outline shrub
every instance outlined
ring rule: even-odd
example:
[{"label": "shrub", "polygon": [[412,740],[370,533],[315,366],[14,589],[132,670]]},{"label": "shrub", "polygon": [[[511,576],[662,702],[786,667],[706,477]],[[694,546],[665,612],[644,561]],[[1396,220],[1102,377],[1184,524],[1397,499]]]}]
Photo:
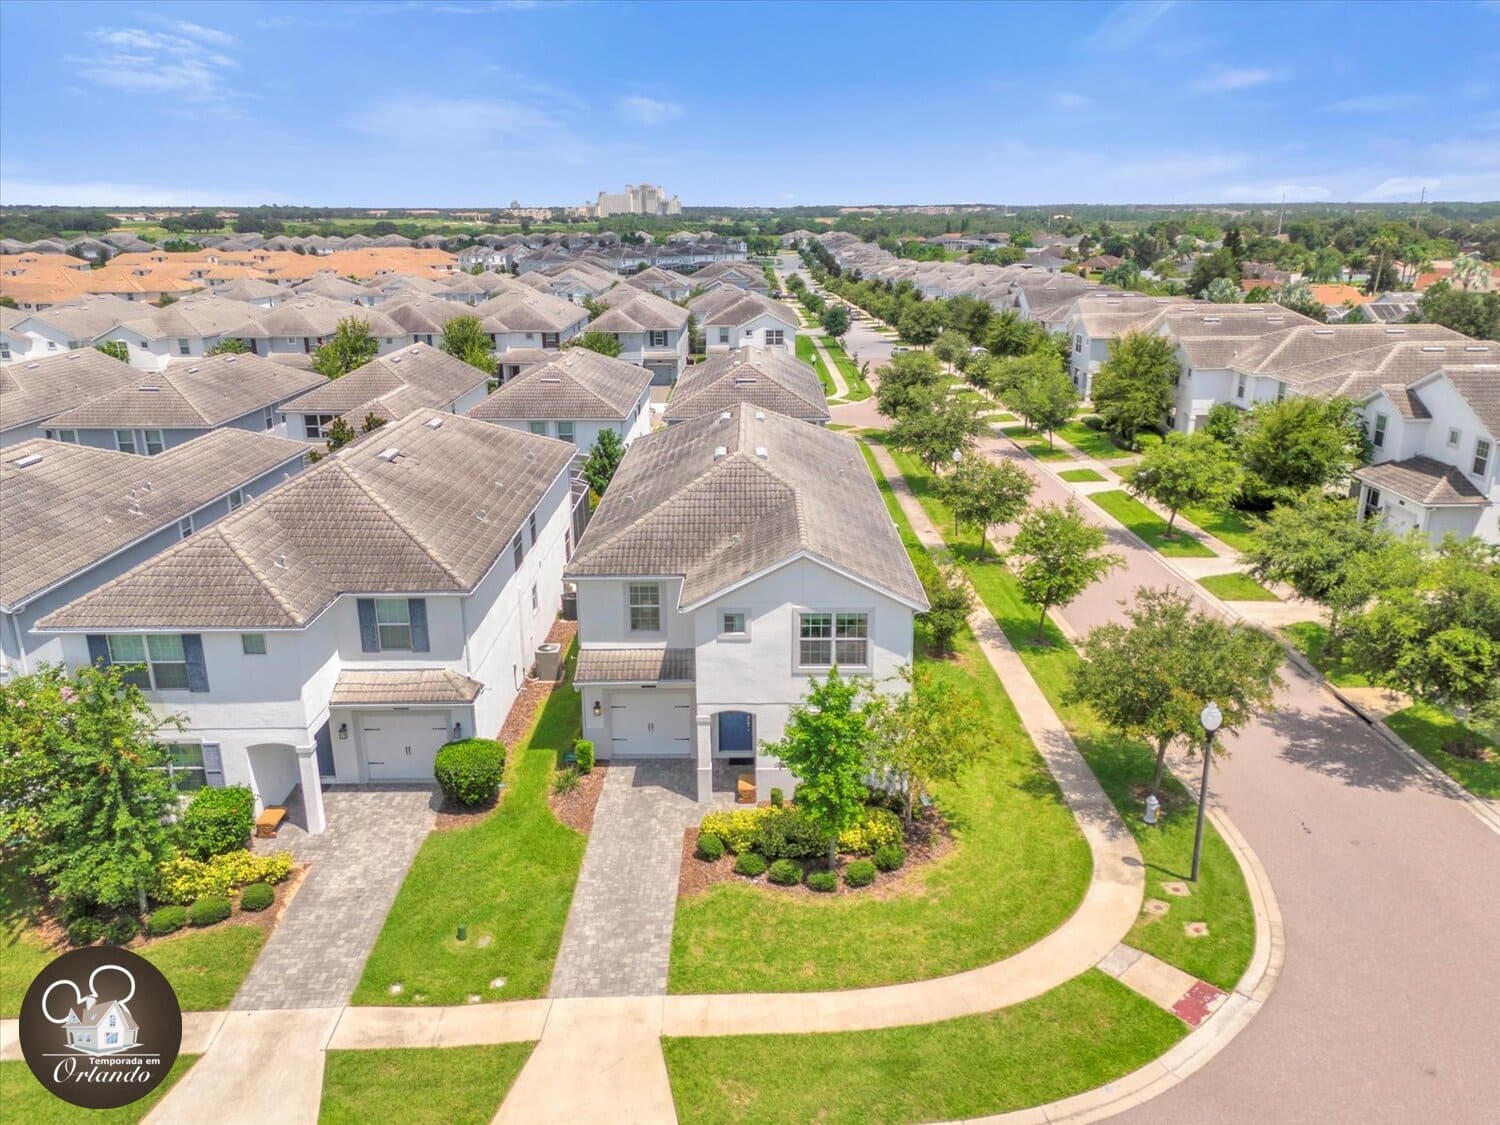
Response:
[{"label": "shrub", "polygon": [[254,798],[249,788],[240,785],[222,788],[202,788],[195,793],[182,816],[183,851],[199,860],[243,848],[250,837],[253,820]]},{"label": "shrub", "polygon": [[875,880],[876,870],[874,863],[869,860],[860,859],[851,863],[844,869],[843,876],[845,884],[850,887],[856,888],[869,886]]},{"label": "shrub", "polygon": [[771,810],[756,808],[713,811],[704,817],[699,831],[719,836],[729,852],[737,854],[748,851],[755,846],[758,821]]},{"label": "shrub", "polygon": [[883,872],[890,872],[900,869],[906,861],[906,855],[901,845],[897,844],[888,844],[880,847],[874,852],[873,860],[877,869]]},{"label": "shrub", "polygon": [[766,871],[767,861],[757,853],[748,851],[738,855],[733,868],[736,874],[751,877],[757,877]]},{"label": "shrub", "polygon": [[498,741],[480,738],[470,738],[444,744],[437,752],[434,765],[435,777],[447,800],[462,806],[471,807],[482,805],[493,799],[503,779],[505,760],[505,747]]},{"label": "shrub", "polygon": [[785,886],[794,886],[800,883],[802,878],[802,870],[799,864],[789,859],[779,859],[769,865],[768,874],[769,881],[775,884]]},{"label": "shrub", "polygon": [[1097,432],[1101,432],[1105,427],[1104,419],[1099,414],[1089,414],[1082,417],[1082,424],[1089,430]]},{"label": "shrub", "polygon": [[74,919],[67,926],[67,932],[69,940],[73,945],[82,946],[91,944],[96,941],[102,936],[103,926],[99,920],[92,916],[85,915]]},{"label": "shrub", "polygon": [[232,911],[231,903],[227,898],[215,895],[208,895],[198,899],[187,908],[187,922],[194,927],[207,926],[227,919]]},{"label": "shrub", "polygon": [[865,855],[869,854],[883,846],[900,843],[903,838],[901,818],[886,808],[871,807],[866,810],[860,823],[840,834],[838,841],[838,850],[843,853]]},{"label": "shrub", "polygon": [[817,857],[826,853],[826,841],[818,829],[796,807],[784,807],[780,809],[766,809],[758,821],[754,849],[770,860],[782,859],[804,860]]},{"label": "shrub", "polygon": [[595,750],[593,742],[585,739],[577,739],[574,745],[576,767],[581,774],[588,774],[593,770],[595,763]]},{"label": "shrub", "polygon": [[717,836],[712,834],[700,832],[697,839],[696,854],[698,858],[710,862],[716,861],[722,857],[725,851],[724,842]]},{"label": "shrub", "polygon": [[292,867],[292,858],[289,852],[276,852],[261,857],[245,850],[214,856],[204,862],[180,855],[158,868],[157,882],[150,895],[158,902],[185,905],[205,896],[227,897],[233,889],[252,882],[278,883],[285,879]]},{"label": "shrub", "polygon": [[770,805],[774,808],[781,808],[784,804],[784,794],[782,789],[778,787],[773,787],[770,791]]},{"label": "shrub", "polygon": [[187,924],[187,908],[179,905],[170,905],[159,908],[147,916],[146,927],[148,933],[155,936],[163,935],[177,931]]},{"label": "shrub", "polygon": [[126,944],[140,933],[140,924],[135,916],[128,914],[121,914],[111,919],[104,925],[102,933],[104,941],[111,945],[121,946]]},{"label": "shrub", "polygon": [[579,772],[576,766],[572,766],[558,772],[554,778],[553,785],[553,792],[558,795],[569,793],[575,790],[579,783]]},{"label": "shrub", "polygon": [[825,893],[833,892],[837,889],[838,881],[837,875],[831,871],[820,870],[809,873],[806,878],[806,885],[813,891]]},{"label": "shrub", "polygon": [[248,884],[243,890],[240,899],[240,906],[242,910],[256,912],[266,909],[274,902],[275,896],[274,890],[269,884],[261,882]]}]

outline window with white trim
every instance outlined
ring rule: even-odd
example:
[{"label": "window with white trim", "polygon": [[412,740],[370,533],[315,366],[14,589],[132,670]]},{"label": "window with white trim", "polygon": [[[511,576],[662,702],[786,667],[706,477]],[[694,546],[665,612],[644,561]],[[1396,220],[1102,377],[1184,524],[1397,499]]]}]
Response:
[{"label": "window with white trim", "polygon": [[523,563],[525,555],[524,544],[522,534],[518,532],[512,542],[513,565],[516,570],[520,569]]},{"label": "window with white trim", "polygon": [[764,333],[766,347],[779,346],[783,346],[785,334],[783,329],[768,329]]},{"label": "window with white trim", "polygon": [[575,423],[572,421],[558,421],[556,424],[556,436],[559,440],[566,441],[571,443],[575,442]]},{"label": "window with white trim", "polygon": [[1237,377],[1235,397],[1241,400],[1245,398],[1247,387],[1247,376],[1243,373],[1239,373]]},{"label": "window with white trim", "polygon": [[719,635],[724,638],[731,639],[745,639],[748,635],[748,624],[746,611],[741,610],[725,610],[720,612],[720,622]]},{"label": "window with white trim", "polygon": [[800,668],[825,668],[834,666],[863,668],[869,665],[868,614],[861,612],[820,612],[800,612],[798,662]]},{"label": "window with white trim", "polygon": [[332,414],[308,414],[303,416],[305,437],[309,439],[318,439],[326,437],[326,428],[330,426],[337,416]]},{"label": "window with white trim", "polygon": [[376,598],[375,602],[376,618],[381,651],[394,650],[412,650],[412,642],[409,603],[406,598]]},{"label": "window with white trim", "polygon": [[148,430],[143,431],[146,453],[153,456],[162,452],[164,448],[164,435],[160,429]]},{"label": "window with white trim", "polygon": [[531,421],[529,424],[529,431],[533,434],[541,436],[548,436],[548,423],[545,421]]},{"label": "window with white trim", "polygon": [[542,335],[542,345],[543,349],[554,348],[560,347],[560,334],[543,332]]},{"label": "window with white trim", "polygon": [[1389,419],[1387,415],[1382,413],[1375,416],[1372,438],[1372,444],[1376,449],[1384,446],[1387,428]]},{"label": "window with white trim", "polygon": [[179,520],[178,529],[180,539],[185,539],[195,531],[193,517],[190,515]]},{"label": "window with white trim", "polygon": [[660,597],[660,586],[656,583],[633,582],[628,584],[627,600],[628,604],[629,630],[633,632],[659,632],[661,628]]},{"label": "window with white trim", "polygon": [[242,655],[265,655],[267,650],[265,635],[261,633],[241,633]]},{"label": "window with white trim", "polygon": [[1450,428],[1447,433],[1447,445],[1452,448],[1457,448],[1461,440],[1461,431],[1457,428]]},{"label": "window with white trim", "polygon": [[77,431],[72,429],[58,430],[55,435],[56,439],[62,442],[72,444],[78,444],[79,442]]},{"label": "window with white trim", "polygon": [[117,450],[121,452],[133,454],[137,453],[134,430],[116,430],[114,433]]},{"label": "window with white trim", "polygon": [[179,356],[190,356],[192,353],[190,340],[186,338],[178,338],[178,343]]},{"label": "window with white trim", "polygon": [[179,792],[190,792],[203,788],[206,782],[202,745],[197,743],[168,742],[161,745],[166,754],[165,764],[159,768],[167,773],[172,788]]},{"label": "window with white trim", "polygon": [[245,500],[245,495],[243,489],[238,488],[231,491],[228,495],[228,509],[231,511],[235,510],[244,504]]},{"label": "window with white trim", "polygon": [[531,542],[533,546],[537,543],[537,527],[536,512],[533,510],[528,516],[528,528]]},{"label": "window with white trim", "polygon": [[720,327],[718,331],[719,340],[718,342],[722,344],[728,344],[730,341],[730,328],[726,327]]},{"label": "window with white trim", "polygon": [[649,346],[652,348],[666,348],[668,340],[668,332],[659,330],[652,330],[648,332],[649,338]]},{"label": "window with white trim", "polygon": [[263,411],[263,419],[264,429],[268,431],[273,429],[276,423],[276,411],[274,407],[266,407]]},{"label": "window with white trim", "polygon": [[1492,446],[1488,440],[1476,439],[1473,467],[1473,475],[1482,477],[1487,473]]},{"label": "window with white trim", "polygon": [[188,686],[187,664],[181,635],[165,634],[145,635],[107,635],[107,640],[111,665],[126,665],[124,680],[146,690],[186,690]]}]

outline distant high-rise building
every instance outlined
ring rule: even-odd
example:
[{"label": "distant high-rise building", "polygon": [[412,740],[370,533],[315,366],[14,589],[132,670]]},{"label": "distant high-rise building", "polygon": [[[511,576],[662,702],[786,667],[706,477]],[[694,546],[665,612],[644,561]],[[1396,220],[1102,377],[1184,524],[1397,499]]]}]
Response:
[{"label": "distant high-rise building", "polygon": [[591,218],[600,218],[624,214],[653,215],[676,215],[681,213],[680,199],[676,196],[666,197],[664,189],[644,182],[640,186],[627,184],[622,193],[599,192],[595,203],[585,205]]}]

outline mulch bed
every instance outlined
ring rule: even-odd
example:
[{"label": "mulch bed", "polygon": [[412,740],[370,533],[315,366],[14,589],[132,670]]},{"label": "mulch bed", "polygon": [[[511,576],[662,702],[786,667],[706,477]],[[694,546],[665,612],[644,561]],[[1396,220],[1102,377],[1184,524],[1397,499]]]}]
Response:
[{"label": "mulch bed", "polygon": [[549,796],[549,806],[554,815],[561,823],[585,836],[589,835],[608,768],[607,763],[596,763],[591,772],[579,776],[577,786],[571,791],[563,794],[553,793]]}]

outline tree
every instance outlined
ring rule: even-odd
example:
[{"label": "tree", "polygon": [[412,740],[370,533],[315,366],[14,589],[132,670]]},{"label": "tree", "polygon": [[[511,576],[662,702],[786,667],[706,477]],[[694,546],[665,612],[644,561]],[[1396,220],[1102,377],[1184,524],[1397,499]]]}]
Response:
[{"label": "tree", "polygon": [[987,427],[980,404],[968,399],[949,396],[944,388],[924,390],[910,408],[900,415],[887,432],[887,441],[894,448],[907,450],[917,455],[928,468],[935,471],[942,465],[950,463],[954,452],[966,453],[973,449],[978,435],[986,431]]},{"label": "tree", "polygon": [[16,310],[18,306],[14,298],[8,294],[0,295],[0,307]]},{"label": "tree", "polygon": [[1288,282],[1279,289],[1275,299],[1278,304],[1319,322],[1326,321],[1327,309],[1314,295],[1309,284],[1304,280]]},{"label": "tree", "polygon": [[172,853],[168,815],[176,806],[166,769],[166,752],[156,741],[160,727],[178,725],[181,720],[157,716],[141,690],[127,679],[127,666],[83,667],[70,675],[59,666],[44,665],[38,672],[0,683],[0,833],[8,840],[23,839],[27,873],[43,880],[52,894],[71,904],[119,907],[134,903],[144,913],[147,888],[158,865]]},{"label": "tree", "polygon": [[335,379],[372,361],[378,353],[378,342],[370,332],[367,321],[352,317],[338,321],[334,336],[314,350],[312,363],[314,370],[328,378]]},{"label": "tree", "polygon": [[1234,251],[1226,236],[1226,245],[1220,249],[1199,257],[1195,263],[1187,284],[1187,291],[1194,296],[1201,296],[1209,284],[1217,278],[1227,278],[1237,286],[1241,278],[1241,271]]},{"label": "tree", "polygon": [[994,314],[994,308],[987,302],[966,294],[962,294],[951,298],[947,301],[949,325],[976,342],[983,339]]},{"label": "tree", "polygon": [[1055,356],[1048,349],[1019,360],[1003,361],[1013,365],[1027,364],[1024,375],[1015,382],[1001,400],[1036,428],[1048,434],[1049,449],[1053,447],[1053,433],[1070,419],[1081,398],[1071,379]]},{"label": "tree", "polygon": [[568,341],[564,346],[570,348],[580,348],[613,358],[620,354],[621,346],[619,339],[615,334],[599,331],[587,331]]},{"label": "tree", "polygon": [[1237,450],[1240,429],[1247,416],[1244,411],[1230,403],[1216,403],[1209,411],[1203,424],[1195,432],[1206,433],[1232,450]]},{"label": "tree", "polygon": [[1121,473],[1132,495],[1148,497],[1169,510],[1166,534],[1170,537],[1179,509],[1191,505],[1219,506],[1226,503],[1241,489],[1243,470],[1231,450],[1209,433],[1201,432],[1188,435],[1173,432],[1160,444],[1147,451],[1139,462]]},{"label": "tree", "polygon": [[247,351],[244,339],[232,337],[226,337],[218,340],[206,350],[205,355],[210,356],[225,354],[243,354]]},{"label": "tree", "polygon": [[362,426],[361,433],[366,434],[370,433],[382,427],[387,424],[389,420],[373,412],[367,412]]},{"label": "tree", "polygon": [[355,440],[358,436],[351,425],[342,418],[335,418],[326,431],[326,444],[329,452],[334,452]]},{"label": "tree", "polygon": [[828,303],[821,317],[821,324],[826,334],[836,340],[841,338],[848,332],[851,321],[847,307],[841,302]]},{"label": "tree", "polygon": [[920,347],[924,347],[934,341],[945,326],[945,317],[943,308],[935,302],[919,301],[907,306],[898,317],[896,327],[901,338]]},{"label": "tree", "polygon": [[1022,517],[1011,545],[1010,557],[1016,572],[1019,591],[1024,601],[1039,609],[1037,640],[1043,639],[1047,611],[1054,606],[1065,606],[1110,570],[1124,564],[1123,556],[1103,551],[1106,540],[1103,530],[1085,520],[1075,503],[1070,500],[1066,506],[1046,504],[1033,508]]},{"label": "tree", "polygon": [[829,868],[836,863],[837,835],[858,823],[865,811],[865,778],[870,771],[876,738],[871,722],[872,705],[867,684],[858,679],[845,679],[834,667],[823,681],[812,677],[804,700],[792,707],[781,742],[764,744],[762,753],[779,758],[797,779],[796,803],[799,810],[827,842]]},{"label": "tree", "polygon": [[1094,406],[1103,419],[1108,430],[1122,443],[1133,448],[1136,435],[1141,431],[1155,429],[1162,424],[1174,402],[1176,381],[1181,377],[1181,369],[1172,344],[1166,337],[1132,330],[1108,344],[1109,355],[1093,379],[1091,395]]},{"label": "tree", "polygon": [[971,341],[962,333],[953,329],[944,329],[932,344],[932,353],[943,363],[951,365],[961,372],[965,367],[970,355]]},{"label": "tree", "polygon": [[1491,269],[1479,256],[1471,254],[1463,254],[1454,258],[1450,275],[1453,283],[1457,284],[1460,289],[1466,291],[1476,288],[1483,288],[1488,279]]},{"label": "tree", "polygon": [[1352,470],[1366,458],[1367,444],[1358,407],[1347,399],[1296,396],[1256,406],[1241,426],[1238,445],[1246,473],[1245,492],[1247,502],[1262,507],[1298,496],[1307,490],[1343,486]]},{"label": "tree", "polygon": [[996,314],[990,321],[985,339],[986,350],[995,356],[1020,356],[1032,350],[1038,333],[1038,326],[1033,322],[1026,322],[1014,309],[1005,309]]},{"label": "tree", "polygon": [[933,564],[928,559],[928,565],[921,567],[919,573],[930,608],[918,617],[925,626],[933,653],[944,655],[953,652],[953,641],[965,625],[974,607],[974,598],[969,585],[961,571],[950,565]]},{"label": "tree", "polygon": [[583,465],[583,472],[593,492],[600,497],[604,494],[624,455],[624,445],[613,429],[601,429]]},{"label": "tree", "polygon": [[[876,697],[871,720],[876,734],[874,763],[896,782],[903,806],[903,816],[908,828],[912,824],[914,804],[937,782],[955,782],[964,769],[986,750],[977,697],[952,680],[935,676],[930,669],[905,666],[900,672],[906,690]],[[799,788],[798,805],[803,804]]]},{"label": "tree", "polygon": [[881,413],[893,419],[898,418],[919,404],[924,406],[933,399],[933,394],[944,390],[945,379],[937,359],[928,352],[909,352],[895,356],[881,371],[877,395],[877,403]]},{"label": "tree", "polygon": [[972,454],[962,458],[950,473],[938,478],[936,488],[938,496],[954,513],[955,529],[966,526],[977,529],[980,536],[980,557],[986,553],[988,527],[1012,523],[1021,515],[1035,486],[1034,478],[1012,461],[992,462]]},{"label": "tree", "polygon": [[1262,630],[1240,624],[1232,625],[1196,609],[1190,597],[1174,590],[1142,588],[1126,614],[1130,624],[1110,623],[1094,627],[1085,638],[1066,700],[1088,704],[1108,728],[1126,738],[1146,742],[1157,750],[1150,793],[1158,793],[1167,751],[1174,742],[1195,749],[1203,738],[1199,714],[1209,701],[1219,704],[1225,731],[1237,731],[1257,715],[1272,708],[1275,691],[1283,685],[1277,671],[1284,656],[1279,642]]},{"label": "tree", "polygon": [[1102,284],[1123,289],[1132,289],[1139,285],[1141,280],[1141,267],[1135,260],[1127,259],[1120,263],[1105,270],[1101,274],[1099,279]]},{"label": "tree", "polygon": [[1500,291],[1484,293],[1456,290],[1445,280],[1436,282],[1427,288],[1418,302],[1417,313],[1422,322],[1439,324],[1478,339],[1500,340]]},{"label": "tree", "polygon": [[445,321],[441,350],[488,375],[494,375],[497,361],[489,335],[485,331],[478,317],[464,314]]},{"label": "tree", "polygon": [[1243,296],[1240,286],[1228,276],[1221,276],[1213,279],[1206,284],[1200,295],[1206,302],[1223,304],[1230,303],[1241,303]]},{"label": "tree", "polygon": [[94,344],[96,350],[119,361],[129,363],[128,345],[123,341],[109,340]]}]

